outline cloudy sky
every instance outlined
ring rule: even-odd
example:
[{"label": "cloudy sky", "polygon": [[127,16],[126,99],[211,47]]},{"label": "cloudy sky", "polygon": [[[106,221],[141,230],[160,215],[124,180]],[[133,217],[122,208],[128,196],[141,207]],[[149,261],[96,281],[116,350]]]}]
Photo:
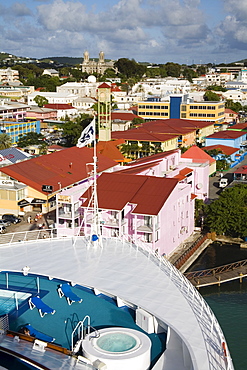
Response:
[{"label": "cloudy sky", "polygon": [[99,51],[104,51],[106,58],[115,60],[124,57],[141,61],[164,63],[170,61],[189,64],[194,63],[226,63],[247,58],[247,0],[90,0],[0,0],[0,50],[19,56],[37,57],[65,56],[82,57],[84,51],[88,50],[92,58],[98,57]]}]

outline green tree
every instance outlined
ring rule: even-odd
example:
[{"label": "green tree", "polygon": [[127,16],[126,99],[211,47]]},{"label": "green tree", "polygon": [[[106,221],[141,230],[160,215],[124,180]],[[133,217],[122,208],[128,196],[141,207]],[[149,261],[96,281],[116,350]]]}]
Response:
[{"label": "green tree", "polygon": [[241,103],[237,102],[233,102],[233,100],[229,99],[227,99],[225,103],[225,108],[231,109],[232,110],[236,112],[240,112],[238,111],[242,110],[242,106]]},{"label": "green tree", "polygon": [[46,104],[48,104],[48,100],[44,97],[39,95],[36,95],[34,99],[33,99],[37,104],[39,107],[42,107]]},{"label": "green tree", "polygon": [[209,91],[206,91],[203,97],[204,99],[204,101],[220,101],[220,96],[217,94],[213,92],[208,90]]},{"label": "green tree", "polygon": [[206,90],[217,91],[223,91],[223,92],[227,91],[227,89],[221,86],[217,85],[209,85],[211,86],[207,86]]},{"label": "green tree", "polygon": [[145,120],[139,117],[136,117],[131,121],[130,128],[135,128],[135,127],[140,125],[145,122]]},{"label": "green tree", "polygon": [[83,131],[92,120],[92,117],[87,114],[80,114],[80,115],[73,120],[72,120],[67,117],[65,117],[65,122],[62,127],[63,128],[63,132],[62,136],[66,141],[65,146],[68,147],[75,146],[77,143],[82,131]]},{"label": "green tree", "polygon": [[124,75],[127,79],[132,77],[136,77],[141,78],[145,73],[147,68],[145,67],[147,66],[137,63],[134,59],[130,60],[127,58],[120,58],[119,60],[115,62],[114,67],[118,69],[119,73]]},{"label": "green tree", "polygon": [[4,133],[3,133],[1,134],[0,135],[0,150],[6,149],[12,146],[12,142],[11,138],[8,134]]},{"label": "green tree", "polygon": [[34,132],[30,132],[28,133],[20,136],[18,141],[17,144],[20,148],[29,147],[27,146],[34,145],[41,145],[41,142],[45,140],[45,138],[42,134]]},{"label": "green tree", "polygon": [[209,228],[211,232],[215,232],[218,234],[223,234],[234,237],[247,237],[247,185],[237,185],[233,187],[226,189],[221,193],[219,198],[207,206],[206,213],[206,224]]}]

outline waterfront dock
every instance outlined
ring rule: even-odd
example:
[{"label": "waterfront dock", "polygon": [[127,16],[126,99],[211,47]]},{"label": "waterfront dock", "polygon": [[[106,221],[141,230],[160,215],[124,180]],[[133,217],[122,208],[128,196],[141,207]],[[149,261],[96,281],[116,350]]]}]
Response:
[{"label": "waterfront dock", "polygon": [[216,285],[220,286],[223,283],[238,279],[242,282],[243,278],[247,276],[247,259],[240,261],[211,269],[189,272],[184,274],[189,281],[196,287],[198,288],[212,285]]}]

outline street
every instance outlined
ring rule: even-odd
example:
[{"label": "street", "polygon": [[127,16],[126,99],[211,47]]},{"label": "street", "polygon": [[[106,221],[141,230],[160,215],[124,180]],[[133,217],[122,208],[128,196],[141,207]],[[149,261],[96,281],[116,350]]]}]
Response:
[{"label": "street", "polygon": [[[209,196],[208,203],[218,198],[223,189],[219,188],[219,181],[221,177],[218,175],[217,175],[213,177],[209,177]],[[247,164],[247,156],[245,156],[244,160],[234,167],[223,173],[223,177],[228,179],[228,183],[231,183],[233,180],[233,173],[237,168]]]}]

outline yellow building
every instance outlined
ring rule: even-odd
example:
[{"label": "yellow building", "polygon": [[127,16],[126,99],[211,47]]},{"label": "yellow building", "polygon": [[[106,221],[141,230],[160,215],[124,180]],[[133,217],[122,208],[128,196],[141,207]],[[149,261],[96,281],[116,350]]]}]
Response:
[{"label": "yellow building", "polygon": [[206,101],[200,102],[192,102],[187,99],[185,95],[170,96],[170,101],[162,101],[160,97],[150,97],[147,101],[143,102],[139,102],[137,106],[137,115],[146,120],[144,121],[163,119],[180,119],[195,120],[199,121],[201,120],[205,121],[212,122],[217,125],[223,123],[225,118],[225,102],[210,102]]},{"label": "yellow building", "polygon": [[146,120],[161,119],[169,119],[170,117],[170,102],[166,101],[147,101],[149,102],[144,102],[138,103],[138,114],[136,114]]},{"label": "yellow building", "polygon": [[220,124],[224,122],[225,110],[225,103],[223,102],[195,102],[191,103],[182,103],[181,105],[180,118],[182,119],[199,120],[208,121],[212,121],[216,124]]}]

